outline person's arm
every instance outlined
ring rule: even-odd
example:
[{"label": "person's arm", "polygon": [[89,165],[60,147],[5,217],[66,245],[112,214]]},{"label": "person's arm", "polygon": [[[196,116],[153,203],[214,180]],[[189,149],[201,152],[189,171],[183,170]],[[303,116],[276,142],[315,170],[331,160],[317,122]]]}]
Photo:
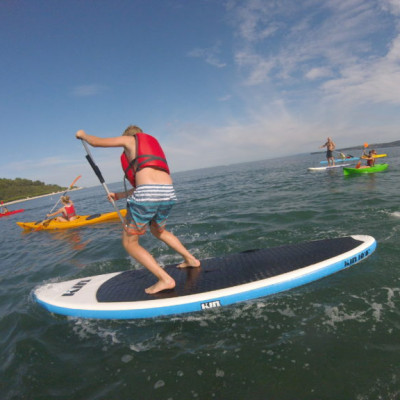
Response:
[{"label": "person's arm", "polygon": [[50,214],[47,214],[47,217],[52,217],[57,215],[63,213],[64,209],[64,207],[63,207],[58,210]]},{"label": "person's arm", "polygon": [[84,130],[78,130],[76,133],[76,138],[84,140],[89,144],[94,147],[125,147],[126,149],[132,138],[128,136],[119,136],[115,137],[103,138],[92,135],[87,134]]},{"label": "person's arm", "polygon": [[111,199],[115,201],[119,200],[123,198],[125,198],[129,196],[133,193],[134,189],[133,188],[126,192],[109,192],[111,193],[107,196],[109,200],[110,202],[111,200]]}]

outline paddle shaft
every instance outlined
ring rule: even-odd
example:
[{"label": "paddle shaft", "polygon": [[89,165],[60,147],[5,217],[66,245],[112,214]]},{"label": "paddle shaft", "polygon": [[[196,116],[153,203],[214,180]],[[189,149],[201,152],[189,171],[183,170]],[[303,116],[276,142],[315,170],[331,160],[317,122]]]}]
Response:
[{"label": "paddle shaft", "polygon": [[363,156],[364,154],[365,156],[365,149],[368,148],[369,144],[368,146],[368,143],[364,143],[364,147],[362,155],[360,156],[360,160],[356,165],[356,167],[357,169],[361,167],[361,160]]},{"label": "paddle shaft", "polygon": [[[81,140],[83,145],[87,153],[86,158],[95,173],[103,187],[108,195],[110,195],[110,192],[106,184],[101,172],[99,168],[95,163],[93,159],[89,148],[86,142],[82,139]],[[125,229],[125,222],[123,217],[115,203],[115,202],[110,196],[109,198],[118,214],[121,221]]]}]

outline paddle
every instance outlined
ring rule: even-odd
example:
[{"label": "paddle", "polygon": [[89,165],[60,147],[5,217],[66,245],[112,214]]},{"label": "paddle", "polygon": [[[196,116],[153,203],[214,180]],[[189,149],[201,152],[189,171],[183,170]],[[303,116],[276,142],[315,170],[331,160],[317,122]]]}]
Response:
[{"label": "paddle", "polygon": [[[91,155],[91,153],[88,147],[86,142],[82,139],[81,140],[83,145],[87,153],[86,158],[95,173],[103,187],[109,196],[110,192],[106,184],[101,172],[99,168],[95,163]],[[124,227],[125,230],[125,226],[126,227],[124,219],[115,203],[115,201],[109,197]]]},{"label": "paddle", "polygon": [[[362,157],[365,153],[365,149],[368,148],[369,144],[368,146],[368,143],[365,142],[364,145],[363,154],[359,157],[362,158]],[[356,164],[355,168],[357,168],[357,169],[361,167],[361,160]]]},{"label": "paddle", "polygon": [[[81,177],[81,175],[77,176],[67,189],[60,197],[56,203],[53,207],[48,214],[51,214],[56,207],[60,201],[62,197],[66,195],[68,191],[72,189],[72,188],[75,184]],[[37,230],[40,230],[44,225],[44,227],[48,226],[48,225],[53,218],[49,218],[51,219],[46,219],[42,220],[39,224],[39,227],[35,229]]]}]

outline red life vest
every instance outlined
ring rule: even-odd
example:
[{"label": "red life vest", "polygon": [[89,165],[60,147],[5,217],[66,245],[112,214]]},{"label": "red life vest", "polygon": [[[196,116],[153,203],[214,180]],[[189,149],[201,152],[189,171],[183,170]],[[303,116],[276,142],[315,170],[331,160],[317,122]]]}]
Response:
[{"label": "red life vest", "polygon": [[71,217],[76,216],[76,212],[73,204],[69,205],[65,205],[64,208],[66,215],[64,212],[64,216],[67,220],[68,219]]},{"label": "red life vest", "polygon": [[135,178],[136,173],[144,168],[149,167],[157,168],[170,174],[170,172],[165,155],[158,141],[152,136],[145,133],[138,133],[135,135],[136,145],[136,157],[130,163],[124,151],[121,156],[121,163],[125,176],[134,188],[136,187]]}]

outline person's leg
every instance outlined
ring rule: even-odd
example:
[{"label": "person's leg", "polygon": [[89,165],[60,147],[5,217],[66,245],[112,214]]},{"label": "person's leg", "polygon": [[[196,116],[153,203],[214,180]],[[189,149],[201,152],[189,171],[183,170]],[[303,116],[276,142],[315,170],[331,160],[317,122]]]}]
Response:
[{"label": "person's leg", "polygon": [[328,153],[326,156],[328,166],[331,166],[331,161]]},{"label": "person's leg", "polygon": [[185,261],[177,266],[178,268],[193,267],[200,267],[200,261],[196,258],[187,250],[176,236],[172,233],[166,230],[165,229],[161,230],[156,223],[152,222],[150,226],[151,233],[158,239],[165,243],[171,248],[177,252],[183,257]]},{"label": "person's leg", "polygon": [[145,290],[149,294],[153,294],[163,290],[175,288],[175,282],[173,278],[165,272],[165,270],[159,265],[151,254],[139,244],[139,235],[131,235],[124,231],[123,234],[123,239],[122,239],[124,247],[130,256],[144,266],[158,278],[158,282]]}]

